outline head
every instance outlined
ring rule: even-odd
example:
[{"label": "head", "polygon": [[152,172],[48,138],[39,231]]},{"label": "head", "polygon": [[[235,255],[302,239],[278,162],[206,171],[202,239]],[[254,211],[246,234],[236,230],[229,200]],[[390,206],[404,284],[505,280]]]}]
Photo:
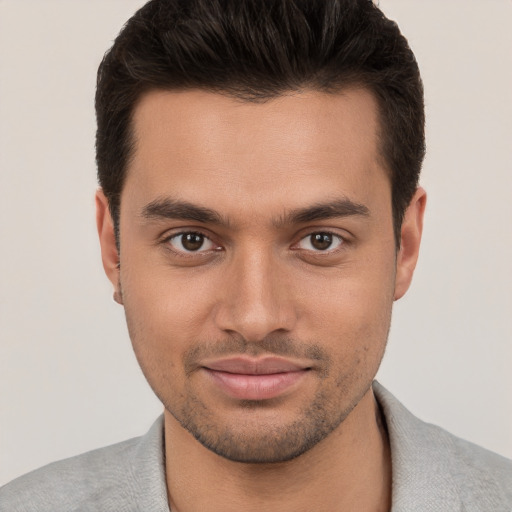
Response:
[{"label": "head", "polygon": [[101,191],[98,195],[98,222],[104,267],[125,310],[132,344],[147,379],[166,408],[166,425],[177,424],[214,452],[234,461],[275,462],[292,459],[314,447],[344,423],[367,395],[385,349],[393,301],[403,295],[409,286],[418,253],[425,196],[416,186],[424,150],[422,88],[415,59],[397,28],[369,1],[152,1],[129,21],[100,65],[96,103],[98,120],[97,155]]},{"label": "head", "polygon": [[153,90],[182,90],[199,89],[218,93],[250,102],[263,102],[287,93],[309,89],[334,94],[350,86],[365,87],[376,97],[379,116],[379,154],[391,179],[393,222],[398,246],[403,215],[416,189],[425,151],[423,89],[416,60],[395,22],[387,19],[371,0],[272,1],[172,0],[151,0],[128,21],[99,67],[96,108],[98,126],[96,144],[99,182],[107,198],[118,237],[119,233],[119,210],[123,186],[134,146],[132,121],[135,107],[146,92]]}]

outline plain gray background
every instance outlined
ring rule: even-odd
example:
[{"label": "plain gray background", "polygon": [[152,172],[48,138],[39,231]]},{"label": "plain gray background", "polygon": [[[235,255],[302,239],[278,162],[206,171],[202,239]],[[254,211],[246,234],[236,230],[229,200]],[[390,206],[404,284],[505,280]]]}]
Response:
[{"label": "plain gray background", "polygon": [[[103,54],[127,18],[144,2],[137,0],[0,0],[0,484],[48,462],[143,433],[162,409],[138,369],[125,328],[122,308],[111,302],[112,290],[102,271],[94,221],[95,162],[93,101],[96,69]],[[423,248],[413,286],[406,297],[396,305],[388,349],[378,378],[416,414],[459,435],[512,458],[512,198],[512,59],[512,2],[508,0],[381,0],[381,7],[388,16],[398,21],[417,56],[426,88],[428,151],[422,182],[429,192]]]}]

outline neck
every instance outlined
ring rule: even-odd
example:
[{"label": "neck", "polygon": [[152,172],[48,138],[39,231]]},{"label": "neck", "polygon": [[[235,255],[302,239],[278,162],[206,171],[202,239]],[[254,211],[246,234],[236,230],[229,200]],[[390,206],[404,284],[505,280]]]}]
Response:
[{"label": "neck", "polygon": [[184,512],[202,510],[216,512],[276,510],[282,512],[319,510],[334,511],[357,510],[361,512],[386,512],[390,510],[391,496],[391,465],[389,445],[386,430],[371,388],[341,425],[322,441],[304,454],[290,461],[271,464],[247,464],[230,461],[213,453],[201,445],[166,410],[165,424],[166,476],[170,508],[174,512]]}]

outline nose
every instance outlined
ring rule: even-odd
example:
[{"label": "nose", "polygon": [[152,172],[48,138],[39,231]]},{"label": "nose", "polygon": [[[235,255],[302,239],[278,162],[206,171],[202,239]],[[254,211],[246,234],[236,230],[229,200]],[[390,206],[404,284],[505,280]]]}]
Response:
[{"label": "nose", "polygon": [[223,289],[216,307],[215,318],[217,327],[225,332],[240,334],[247,342],[257,342],[275,332],[288,333],[293,330],[297,320],[286,271],[270,251],[266,252],[255,250],[250,250],[234,257],[227,269],[223,283]]}]

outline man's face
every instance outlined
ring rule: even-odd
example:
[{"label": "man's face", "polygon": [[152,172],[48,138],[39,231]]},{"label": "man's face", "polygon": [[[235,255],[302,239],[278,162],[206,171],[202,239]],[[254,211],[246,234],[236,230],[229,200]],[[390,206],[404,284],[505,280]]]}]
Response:
[{"label": "man's face", "polygon": [[396,288],[397,257],[392,222],[390,181],[378,155],[376,101],[366,90],[350,90],[334,95],[312,92],[291,94],[262,103],[243,102],[204,91],[169,92],[155,91],[144,96],[134,112],[135,148],[122,195],[120,221],[120,275],[111,272],[111,279],[120,290],[133,346],[146,378],[165,407],[170,420],[176,420],[206,447],[233,461],[286,461],[306,451],[338,427],[370,388],[384,352]]}]

